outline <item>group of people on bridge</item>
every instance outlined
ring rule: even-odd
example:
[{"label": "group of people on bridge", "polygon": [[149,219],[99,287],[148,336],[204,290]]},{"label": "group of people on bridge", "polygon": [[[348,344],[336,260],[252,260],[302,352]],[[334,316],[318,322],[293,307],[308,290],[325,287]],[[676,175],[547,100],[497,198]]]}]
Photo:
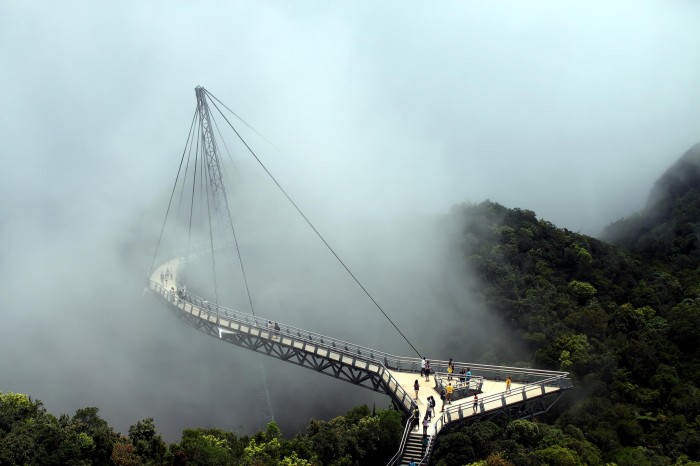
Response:
[{"label": "group of people on bridge", "polygon": [[168,282],[168,280],[173,280],[174,278],[173,272],[170,268],[166,268],[166,270],[160,272],[160,278],[161,286],[167,286]]},{"label": "group of people on bridge", "polygon": [[[421,365],[421,376],[425,377],[425,381],[429,381],[430,374],[436,372],[431,368],[430,361],[423,357],[422,356]],[[460,383],[468,383],[471,379],[472,375],[470,367],[462,367],[460,370],[458,379]],[[447,376],[447,380],[451,381],[453,376],[452,375],[455,371],[454,361],[451,357],[446,368]]]}]

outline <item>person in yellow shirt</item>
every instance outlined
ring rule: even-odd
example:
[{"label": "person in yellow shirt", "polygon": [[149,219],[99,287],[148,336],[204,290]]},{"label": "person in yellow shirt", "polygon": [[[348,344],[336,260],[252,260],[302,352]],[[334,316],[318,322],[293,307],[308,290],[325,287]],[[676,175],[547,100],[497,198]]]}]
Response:
[{"label": "person in yellow shirt", "polygon": [[454,389],[451,384],[452,383],[448,383],[448,385],[446,388],[446,399],[448,404],[451,404],[453,392]]}]

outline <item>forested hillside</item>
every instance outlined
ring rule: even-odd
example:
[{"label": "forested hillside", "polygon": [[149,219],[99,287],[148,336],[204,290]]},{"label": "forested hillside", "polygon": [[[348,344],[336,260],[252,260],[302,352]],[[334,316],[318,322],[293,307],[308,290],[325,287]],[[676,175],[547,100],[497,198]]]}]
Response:
[{"label": "forested hillside", "polygon": [[700,459],[700,298],[698,263],[698,238],[700,213],[700,146],[694,147],[658,181],[644,212],[610,226],[605,233],[617,246],[559,228],[537,217],[533,211],[506,208],[493,202],[455,207],[452,213],[462,229],[457,243],[465,255],[465,262],[479,278],[472,290],[513,327],[526,350],[527,361],[521,354],[501,347],[499,361],[505,364],[530,364],[536,367],[571,371],[576,389],[544,420],[552,425],[522,421],[500,426],[487,422],[471,425],[441,438],[433,460],[438,465],[460,465],[486,460],[485,464],[604,464],[612,461],[619,465],[678,464]]},{"label": "forested hillside", "polygon": [[680,272],[687,270],[694,270],[700,262],[700,143],[692,148],[671,167],[667,171],[656,183],[650,194],[647,205],[643,211],[614,223],[604,230],[603,236],[605,240],[638,253],[647,261],[657,260],[668,268]]},{"label": "forested hillside", "polygon": [[258,466],[367,465],[384,466],[395,452],[403,432],[402,414],[392,409],[371,410],[365,406],[361,406],[329,421],[311,420],[306,435],[299,435],[291,439],[285,439],[275,423],[270,423],[266,430],[251,436],[239,436],[234,432],[217,429],[193,428],[183,431],[181,441],[170,444],[164,442],[151,418],[140,421],[130,427],[127,436],[116,433],[99,415],[98,409],[93,407],[78,410],[73,416],[62,415],[57,417],[46,411],[41,403],[21,394],[5,393],[0,395],[0,465],[57,465],[102,465],[125,466],[149,465],[202,466]]}]

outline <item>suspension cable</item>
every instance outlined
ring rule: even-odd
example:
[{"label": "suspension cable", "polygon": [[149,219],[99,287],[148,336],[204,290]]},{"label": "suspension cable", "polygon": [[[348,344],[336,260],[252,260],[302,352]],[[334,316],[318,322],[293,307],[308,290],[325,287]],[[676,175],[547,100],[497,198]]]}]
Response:
[{"label": "suspension cable", "polygon": [[195,152],[195,158],[193,178],[192,192],[190,210],[188,231],[187,248],[186,254],[185,281],[185,287],[186,285],[187,271],[189,263],[190,244],[191,238],[192,220],[194,208],[195,190],[196,185],[197,169],[197,165],[199,154],[199,138],[201,135],[201,126],[198,132],[197,144]]},{"label": "suspension cable", "polygon": [[153,270],[158,252],[171,206],[181,171],[184,159],[192,134],[197,113],[197,111],[195,110],[186,142],[173,186],[168,205],[159,236],[150,268],[148,274],[148,280]]},{"label": "suspension cable", "polygon": [[[287,199],[299,214],[343,267],[365,294],[415,352],[420,357],[422,357],[421,353],[415,347],[387,314],[340,257],[311,222],[287,193],[236,129],[213,100],[212,103],[239,139]],[[220,101],[206,90],[207,95],[212,96],[218,103]],[[229,111],[242,121],[236,114],[229,109]],[[244,122],[248,126],[258,134],[251,126]]]},{"label": "suspension cable", "polygon": [[[211,255],[212,267],[214,286],[215,302],[218,314],[219,305],[218,287],[216,270],[215,251],[212,229],[212,224],[211,219],[212,215],[210,201],[210,190],[209,177],[203,177],[204,179],[203,183],[206,183],[204,190],[206,192],[207,210],[208,215],[209,235],[211,251]],[[202,170],[202,174],[205,164],[205,158],[203,155],[201,158]],[[204,144],[203,142],[202,150],[204,150]]]}]

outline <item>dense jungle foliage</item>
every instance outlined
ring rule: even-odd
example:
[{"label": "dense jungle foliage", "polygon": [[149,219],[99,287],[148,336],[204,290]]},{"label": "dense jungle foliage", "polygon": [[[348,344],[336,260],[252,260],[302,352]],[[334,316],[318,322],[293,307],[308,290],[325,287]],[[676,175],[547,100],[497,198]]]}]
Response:
[{"label": "dense jungle foliage", "polygon": [[47,412],[41,403],[22,394],[0,393],[0,465],[75,465],[152,466],[160,465],[189,466],[254,466],[369,465],[384,466],[395,453],[404,428],[402,414],[392,409],[371,410],[366,406],[361,406],[327,422],[312,420],[306,434],[284,440],[278,427],[271,422],[266,429],[251,436],[238,436],[233,432],[217,429],[194,428],[183,431],[180,443],[167,444],[158,433],[152,419],[141,420],[130,427],[127,435],[118,434],[99,416],[97,407],[79,409],[72,417],[65,415],[57,417]]},{"label": "dense jungle foliage", "polygon": [[[465,285],[514,331],[514,341],[487,349],[491,362],[570,371],[575,386],[549,414],[539,419],[465,424],[438,437],[430,464],[439,466],[574,465],[700,465],[700,212],[700,144],[679,160],[657,183],[643,212],[610,225],[602,234],[607,242],[556,227],[528,210],[510,209],[493,202],[456,206],[451,217],[460,227],[454,246],[464,257],[465,265],[478,279]],[[186,429],[179,443],[167,444],[156,431],[152,418],[133,424],[126,435],[117,434],[98,414],[97,408],[80,409],[72,416],[47,414],[41,403],[19,394],[0,394],[0,465],[236,465],[338,466],[361,465],[384,465],[395,452],[403,430],[401,414],[392,410],[370,411],[365,405],[327,422],[312,420],[306,434],[285,440],[274,423],[251,437],[216,429]]]},{"label": "dense jungle foliage", "polygon": [[520,354],[501,347],[498,358],[501,362],[530,364],[537,367],[570,371],[576,387],[544,422],[517,421],[502,425],[487,422],[468,425],[439,439],[433,458],[433,465],[487,464],[492,465],[575,465],[579,464],[656,465],[685,464],[700,460],[700,275],[700,144],[684,155],[657,183],[643,212],[609,226],[602,235],[617,246],[558,228],[527,210],[509,209],[492,202],[456,207],[453,213],[463,228],[459,241],[467,262],[480,278],[473,290],[516,331],[519,341],[533,357],[525,362]]}]

